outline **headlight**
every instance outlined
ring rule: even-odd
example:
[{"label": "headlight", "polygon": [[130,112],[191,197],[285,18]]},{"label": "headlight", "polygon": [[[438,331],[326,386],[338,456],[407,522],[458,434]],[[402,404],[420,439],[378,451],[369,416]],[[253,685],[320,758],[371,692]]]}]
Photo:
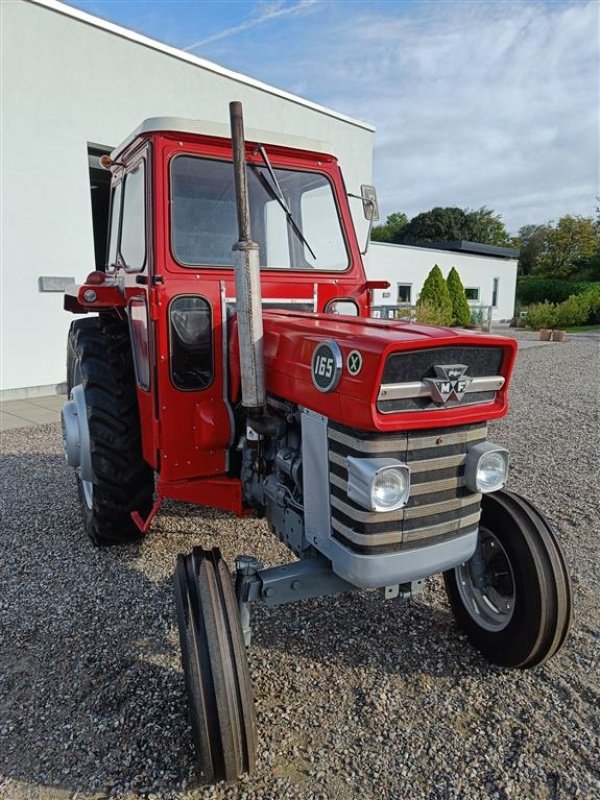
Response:
[{"label": "headlight", "polygon": [[471,491],[485,493],[496,491],[505,485],[508,473],[508,451],[502,447],[489,442],[483,442],[471,448],[468,452],[465,467],[465,481],[467,486]]},{"label": "headlight", "polygon": [[349,456],[347,460],[348,466],[348,497],[364,508],[371,511],[392,511],[404,507],[408,501],[410,493],[410,471],[407,466],[393,459],[385,458],[377,459],[362,459]]}]

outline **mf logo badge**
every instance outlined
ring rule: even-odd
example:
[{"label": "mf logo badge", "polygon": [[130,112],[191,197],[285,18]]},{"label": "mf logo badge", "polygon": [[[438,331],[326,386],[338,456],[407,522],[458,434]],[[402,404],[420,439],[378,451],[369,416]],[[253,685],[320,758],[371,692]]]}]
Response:
[{"label": "mf logo badge", "polygon": [[424,382],[430,386],[432,401],[438,404],[444,404],[450,400],[455,400],[460,401],[472,380],[471,378],[466,375],[467,365],[434,365],[435,378],[425,378]]},{"label": "mf logo badge", "polygon": [[315,386],[320,392],[330,392],[336,388],[341,377],[343,360],[341,351],[339,346],[333,339],[319,344],[315,349],[313,354],[311,367],[312,379]]},{"label": "mf logo badge", "polygon": [[353,350],[348,354],[346,363],[349,373],[353,376],[357,376],[360,372],[362,368],[363,362],[362,356],[360,352],[356,350]]}]

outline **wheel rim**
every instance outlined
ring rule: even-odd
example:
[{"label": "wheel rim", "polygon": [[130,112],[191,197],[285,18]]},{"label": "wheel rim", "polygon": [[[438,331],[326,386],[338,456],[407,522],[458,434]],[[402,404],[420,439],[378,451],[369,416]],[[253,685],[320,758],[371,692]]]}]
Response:
[{"label": "wheel rim", "polygon": [[81,488],[84,499],[88,509],[92,510],[93,500],[93,485],[91,481],[82,480],[80,479]]},{"label": "wheel rim", "polygon": [[[88,480],[84,480],[78,475],[79,482],[81,487],[82,495],[89,510],[92,510],[93,504],[93,483]],[[72,389],[82,384],[83,380],[79,361],[76,359],[73,365],[72,384],[70,399],[72,399]]]},{"label": "wheel rim", "polygon": [[486,630],[497,632],[503,630],[510,622],[513,616],[515,604],[515,579],[508,555],[497,536],[486,528],[480,528],[476,553],[470,560],[459,565],[456,569],[457,587],[465,609],[477,624]]}]

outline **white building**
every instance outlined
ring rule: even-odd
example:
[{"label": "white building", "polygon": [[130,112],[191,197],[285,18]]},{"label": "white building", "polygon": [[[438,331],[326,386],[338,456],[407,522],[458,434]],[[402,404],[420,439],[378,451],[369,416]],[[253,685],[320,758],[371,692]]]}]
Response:
[{"label": "white building", "polygon": [[[66,335],[72,316],[62,310],[62,288],[66,282],[80,282],[95,266],[95,252],[103,258],[108,198],[107,173],[98,168],[98,156],[113,149],[146,118],[164,116],[200,119],[228,124],[230,100],[243,102],[246,126],[333,143],[350,193],[360,194],[360,183],[371,183],[373,127],[343,115],[52,0],[15,0],[0,3],[2,38],[2,336],[0,396],[5,399],[48,393],[64,379]],[[361,200],[351,200],[359,236],[367,236]]]},{"label": "white building", "polygon": [[[229,100],[242,100],[247,126],[333,143],[350,193],[360,194],[360,184],[371,184],[373,127],[52,0],[0,0],[2,40],[1,179],[1,311],[0,400],[50,393],[65,379],[65,342],[72,315],[62,310],[62,289],[67,283],[81,282],[90,271],[104,262],[110,175],[99,168],[98,157],[110,151],[147,117],[174,116],[227,124]],[[370,279],[392,276],[394,286],[389,298],[377,297],[376,302],[396,303],[399,284],[411,287],[412,302],[432,264],[457,265],[467,287],[479,288],[481,304],[491,304],[494,278],[499,278],[497,317],[511,317],[515,286],[508,262],[464,254],[436,253],[434,260],[424,249],[371,244],[366,264]],[[360,200],[350,200],[360,243],[365,241],[367,230]]]},{"label": "white building", "polygon": [[433,266],[437,264],[446,278],[452,266],[456,268],[464,285],[468,300],[473,307],[492,307],[492,319],[496,321],[510,319],[514,312],[518,251],[506,248],[493,247],[469,242],[448,242],[426,247],[371,242],[364,261],[370,280],[388,280],[392,286],[387,290],[374,290],[374,306],[393,307],[400,305],[415,305],[425,280]]}]

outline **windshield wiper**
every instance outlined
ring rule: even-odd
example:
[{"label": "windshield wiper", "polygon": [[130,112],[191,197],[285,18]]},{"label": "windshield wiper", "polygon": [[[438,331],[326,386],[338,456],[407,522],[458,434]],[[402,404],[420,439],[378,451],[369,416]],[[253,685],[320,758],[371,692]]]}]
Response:
[{"label": "windshield wiper", "polygon": [[298,237],[307,248],[316,262],[316,256],[297,223],[295,221],[283,194],[280,185],[269,160],[263,145],[258,145],[258,150],[268,171],[274,186],[273,196],[279,203],[286,215],[288,222]]}]

